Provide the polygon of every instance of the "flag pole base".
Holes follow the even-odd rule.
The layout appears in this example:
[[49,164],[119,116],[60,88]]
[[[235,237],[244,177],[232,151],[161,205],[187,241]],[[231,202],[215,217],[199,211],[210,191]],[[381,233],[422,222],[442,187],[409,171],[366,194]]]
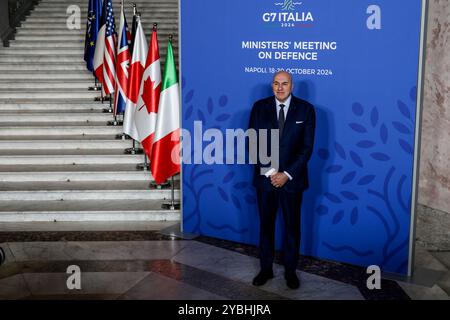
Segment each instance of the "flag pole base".
[[109,96],[105,96],[107,97],[96,97],[95,96],[94,101],[102,101],[100,102],[106,101],[110,101],[110,100]]
[[168,202],[164,202],[161,206],[162,209],[169,210],[179,210],[180,208],[180,202],[176,201],[170,201]]
[[123,124],[123,121],[115,120],[111,121],[108,121],[107,124],[109,126],[118,126]]
[[101,86],[90,86],[89,88],[88,86],[88,91],[99,91],[101,90]]
[[139,163],[141,164],[137,164],[136,167],[139,170],[146,171],[150,171],[150,164],[148,163]]
[[124,150],[124,153],[127,154],[135,155],[136,154],[143,154],[143,149],[139,148],[128,148]]
[[113,110],[110,108],[105,108],[101,111],[104,113],[113,113]]
[[165,189],[169,189],[171,186],[171,184],[167,181],[160,184],[158,184],[154,181],[152,181],[149,186],[151,190],[152,189],[160,189],[158,190]]
[[127,140],[131,139],[131,137],[124,133],[120,134],[117,134],[115,137],[116,140]]

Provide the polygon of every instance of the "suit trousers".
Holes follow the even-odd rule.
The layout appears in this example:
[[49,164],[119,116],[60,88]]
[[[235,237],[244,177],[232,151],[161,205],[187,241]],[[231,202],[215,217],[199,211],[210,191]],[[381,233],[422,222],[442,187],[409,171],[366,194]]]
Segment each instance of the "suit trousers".
[[283,243],[283,262],[286,272],[295,272],[298,263],[300,244],[300,232],[301,210],[303,191],[297,192],[287,192],[282,188],[269,191],[257,188],[257,193],[260,222],[260,232],[259,253],[261,269],[265,271],[272,270],[272,265],[274,260],[275,250],[275,226],[277,211],[281,209],[285,227]]

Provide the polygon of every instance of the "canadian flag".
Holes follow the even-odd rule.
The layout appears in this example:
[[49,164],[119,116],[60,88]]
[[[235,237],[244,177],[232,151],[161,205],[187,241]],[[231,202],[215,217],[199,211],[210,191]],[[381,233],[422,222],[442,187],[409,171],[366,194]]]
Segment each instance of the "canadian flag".
[[151,172],[156,183],[161,184],[169,178],[180,172],[180,105],[179,88],[171,40],[169,41],[166,58],[160,98],[159,104],[157,121],[153,141],[153,147],[151,161]]
[[145,68],[141,82],[139,99],[135,109],[135,122],[140,142],[149,159],[151,159],[152,147],[157,118],[158,107],[161,89],[161,72],[160,59],[158,45],[156,24],[153,29]]
[[138,22],[134,45],[131,62],[130,69],[128,92],[128,99],[126,103],[123,126],[124,133],[129,135],[135,140],[140,141],[135,121],[135,111],[138,100],[142,92],[140,92],[143,73],[148,50],[148,46],[146,41],[144,32],[142,26],[141,21],[138,17]]

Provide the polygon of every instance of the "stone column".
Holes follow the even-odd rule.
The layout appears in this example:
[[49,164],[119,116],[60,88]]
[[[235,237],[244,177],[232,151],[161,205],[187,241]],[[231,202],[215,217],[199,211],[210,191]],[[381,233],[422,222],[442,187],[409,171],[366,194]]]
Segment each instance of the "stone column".
[[428,26],[426,54],[425,79],[422,130],[419,190],[419,209],[417,231],[417,239],[428,247],[435,249],[450,250],[450,0],[429,0]]

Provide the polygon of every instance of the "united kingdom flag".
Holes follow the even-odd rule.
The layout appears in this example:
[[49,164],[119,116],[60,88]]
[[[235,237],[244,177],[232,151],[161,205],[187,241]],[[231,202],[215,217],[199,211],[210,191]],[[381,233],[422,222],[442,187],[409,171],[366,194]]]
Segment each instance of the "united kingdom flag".
[[122,4],[120,18],[120,22],[118,44],[117,50],[116,65],[116,89],[115,93],[114,114],[115,115],[124,113],[126,104],[126,100],[128,99],[128,90],[129,68],[131,57],[129,46],[127,24],[124,12],[123,3]]

